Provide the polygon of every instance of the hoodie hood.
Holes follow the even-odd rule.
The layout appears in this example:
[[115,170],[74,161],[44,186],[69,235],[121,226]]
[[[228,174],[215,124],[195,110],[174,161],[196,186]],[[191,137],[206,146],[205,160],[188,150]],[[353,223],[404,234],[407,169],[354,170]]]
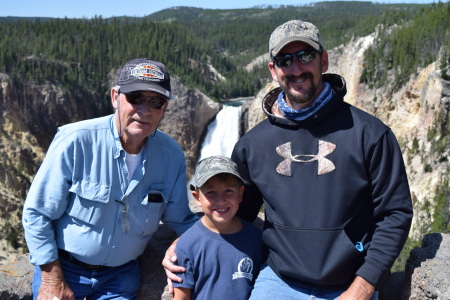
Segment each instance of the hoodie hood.
[[297,121],[286,119],[278,108],[277,101],[278,96],[282,90],[279,86],[266,94],[262,101],[262,109],[270,121],[272,123],[284,126],[293,127],[303,126],[319,122],[343,103],[344,97],[346,94],[346,83],[344,78],[336,74],[323,74],[323,81],[330,83],[333,94],[332,99],[314,115],[302,121]]

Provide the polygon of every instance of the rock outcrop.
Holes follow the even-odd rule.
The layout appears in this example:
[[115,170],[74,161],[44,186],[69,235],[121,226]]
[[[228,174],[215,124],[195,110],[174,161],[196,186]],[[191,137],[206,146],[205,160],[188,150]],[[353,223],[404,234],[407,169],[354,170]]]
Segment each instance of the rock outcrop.
[[[433,233],[425,236],[421,248],[416,248],[412,250],[404,272],[393,273],[388,279],[379,293],[379,300],[424,300],[428,299],[443,300],[450,300],[450,234]],[[142,270],[142,282],[139,300],[170,300],[171,297],[167,290],[165,273],[161,264],[165,251],[176,237],[175,233],[165,225],[161,225],[145,252],[140,258],[140,263]],[[0,300],[9,300],[13,299],[27,300],[31,299],[31,286],[33,266],[27,262],[27,255],[21,255],[10,265],[0,265]]]
[[195,170],[195,166],[205,129],[221,108],[219,103],[215,102],[205,95],[197,90],[189,89],[174,77],[172,80],[172,93],[174,97],[170,102],[170,104],[160,125],[160,129],[175,139],[181,146],[185,153],[187,168],[187,174],[188,178],[192,175]]
[[446,300],[450,299],[450,234],[433,233],[425,236],[422,241],[422,247],[413,249],[406,264],[405,273],[405,283],[402,293],[402,300],[410,299],[411,300],[422,300],[429,299]]

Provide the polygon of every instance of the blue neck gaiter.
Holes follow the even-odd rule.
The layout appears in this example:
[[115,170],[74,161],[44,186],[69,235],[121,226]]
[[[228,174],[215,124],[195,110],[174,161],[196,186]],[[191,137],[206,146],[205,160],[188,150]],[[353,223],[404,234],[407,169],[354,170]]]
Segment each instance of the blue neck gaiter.
[[295,110],[288,105],[284,98],[285,94],[283,90],[277,98],[277,102],[280,109],[285,118],[297,121],[301,121],[306,119],[315,113],[327,103],[331,99],[333,95],[332,91],[331,86],[328,82],[324,82],[324,89],[314,102],[306,108],[298,110]]

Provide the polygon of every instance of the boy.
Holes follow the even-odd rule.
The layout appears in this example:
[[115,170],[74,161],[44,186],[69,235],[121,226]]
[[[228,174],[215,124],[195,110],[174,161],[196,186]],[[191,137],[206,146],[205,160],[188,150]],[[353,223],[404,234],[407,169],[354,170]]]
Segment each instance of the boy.
[[183,279],[183,283],[174,283],[174,299],[248,299],[261,263],[263,253],[262,236],[261,231],[248,222],[240,219],[235,215],[242,200],[244,190],[243,181],[238,173],[236,164],[228,158],[220,156],[211,156],[200,161],[195,172],[195,186],[191,185],[192,194],[197,205],[203,208],[204,216],[187,231],[179,240],[176,247],[176,252],[179,265],[186,267],[186,272],[178,274]]

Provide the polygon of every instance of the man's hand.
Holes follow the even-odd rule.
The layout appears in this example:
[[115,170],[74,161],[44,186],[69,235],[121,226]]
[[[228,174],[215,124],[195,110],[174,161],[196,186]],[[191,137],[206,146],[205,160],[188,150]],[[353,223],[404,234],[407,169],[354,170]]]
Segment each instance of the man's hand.
[[175,249],[178,238],[177,238],[167,250],[163,259],[162,264],[164,267],[166,273],[168,286],[170,295],[173,295],[173,288],[172,281],[181,282],[182,282],[182,278],[181,278],[173,273],[181,273],[185,272],[185,268],[174,264],[177,260]]
[[74,294],[65,281],[61,266],[60,267],[59,260],[53,262],[45,265],[40,265],[42,276],[42,282],[37,300],[75,300]]
[[359,276],[358,275],[350,286],[338,299],[339,300],[347,300],[351,299],[356,300],[369,300],[374,292],[376,288],[363,278]]

